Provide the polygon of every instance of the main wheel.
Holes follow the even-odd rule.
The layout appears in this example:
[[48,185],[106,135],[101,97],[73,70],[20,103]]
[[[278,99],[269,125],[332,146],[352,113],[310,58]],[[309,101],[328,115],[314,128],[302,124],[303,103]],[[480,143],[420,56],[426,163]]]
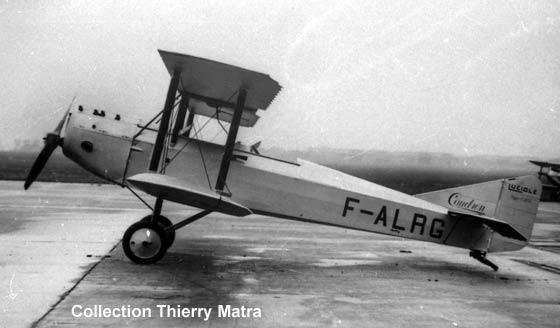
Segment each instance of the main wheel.
[[148,221],[142,220],[131,225],[124,234],[122,243],[123,249],[127,257],[132,261],[138,264],[149,264],[154,263],[161,259],[165,254],[167,250],[166,246],[169,242],[168,237],[161,225]]
[[[173,224],[167,217],[163,216],[160,215],[157,221],[160,226],[165,229],[172,226]],[[175,232],[176,231],[172,230],[167,232],[168,242],[166,246],[168,249],[172,245],[175,239]],[[151,214],[146,216],[140,221],[143,221],[150,222],[152,219],[153,214]]]

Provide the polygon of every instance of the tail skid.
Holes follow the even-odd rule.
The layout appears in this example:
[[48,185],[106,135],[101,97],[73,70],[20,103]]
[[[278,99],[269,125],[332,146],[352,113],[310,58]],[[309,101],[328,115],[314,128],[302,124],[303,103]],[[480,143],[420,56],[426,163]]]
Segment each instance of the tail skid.
[[495,264],[486,258],[486,252],[479,251],[475,250],[471,250],[469,254],[469,255],[477,260],[483,264],[484,264],[490,267],[495,271],[498,271],[499,267]]

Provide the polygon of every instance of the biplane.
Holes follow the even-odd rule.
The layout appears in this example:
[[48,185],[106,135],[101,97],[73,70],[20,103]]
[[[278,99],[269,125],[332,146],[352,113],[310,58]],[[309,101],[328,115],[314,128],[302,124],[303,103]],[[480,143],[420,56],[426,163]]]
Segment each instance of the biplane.
[[[535,175],[499,180],[411,196],[305,160],[288,161],[260,154],[257,144],[250,146],[237,141],[239,127],[252,128],[259,120],[258,111],[267,109],[281,89],[281,85],[266,74],[202,58],[159,50],[160,55],[171,77],[163,109],[146,124],[103,110],[70,107],[54,131],[46,135],[44,147],[31,169],[24,185],[26,190],[37,177],[55,148],[61,146],[64,154],[90,172],[130,190],[151,209],[151,214],[131,225],[123,235],[122,246],[127,257],[135,263],[150,264],[160,260],[175,240],[175,231],[214,212],[240,217],[257,214],[280,218],[321,224],[437,243],[467,249],[472,257],[496,270],[497,266],[485,257],[490,252],[511,251],[523,248],[530,238],[541,192],[541,184]],[[218,123],[224,128],[229,125],[224,144],[211,143],[198,137],[201,130],[196,128],[195,117]],[[196,214],[175,223],[162,215],[164,201],[174,202],[201,209]],[[156,198],[152,205],[138,194],[137,189]]]
[[535,165],[539,166],[538,176],[542,184],[543,192],[542,190],[541,200],[554,201],[560,201],[560,164],[540,161],[531,160],[530,162]]

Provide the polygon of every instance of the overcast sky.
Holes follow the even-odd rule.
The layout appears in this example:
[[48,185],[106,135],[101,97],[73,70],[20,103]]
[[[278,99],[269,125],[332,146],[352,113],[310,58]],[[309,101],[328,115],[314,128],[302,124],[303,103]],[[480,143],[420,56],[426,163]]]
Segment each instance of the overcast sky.
[[74,95],[79,104],[146,119],[162,108],[170,78],[157,52],[158,48],[208,58],[267,73],[284,87],[254,129],[243,129],[240,139],[250,142],[262,140],[265,147],[305,148],[315,146],[406,151],[446,152],[464,155],[494,154],[503,155],[523,155],[548,158],[560,156],[560,5],[558,1],[306,1],[176,1],[25,1],[3,1],[0,5],[0,147],[10,147],[16,138],[40,138],[54,127]]

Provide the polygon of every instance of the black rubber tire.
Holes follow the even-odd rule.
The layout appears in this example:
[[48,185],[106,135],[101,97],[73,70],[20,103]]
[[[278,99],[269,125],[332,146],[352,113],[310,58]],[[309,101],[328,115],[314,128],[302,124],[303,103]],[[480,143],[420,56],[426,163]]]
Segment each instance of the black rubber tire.
[[[154,263],[158,261],[164,256],[167,251],[168,247],[165,246],[169,243],[168,237],[161,225],[153,223],[147,220],[140,220],[129,227],[125,232],[123,236],[122,245],[125,255],[133,262],[139,264],[150,264]],[[131,238],[135,232],[139,230],[145,228],[149,229],[157,234],[161,242],[160,247],[154,255],[150,257],[140,257],[135,254],[131,248]]]
[[[173,224],[167,217],[160,215],[157,221],[164,229],[169,227],[173,225]],[[175,239],[175,232],[174,230],[167,232],[168,236],[168,243],[166,246],[167,248],[171,247]],[[152,213],[141,219],[143,220],[140,221],[151,221],[152,217]]]

